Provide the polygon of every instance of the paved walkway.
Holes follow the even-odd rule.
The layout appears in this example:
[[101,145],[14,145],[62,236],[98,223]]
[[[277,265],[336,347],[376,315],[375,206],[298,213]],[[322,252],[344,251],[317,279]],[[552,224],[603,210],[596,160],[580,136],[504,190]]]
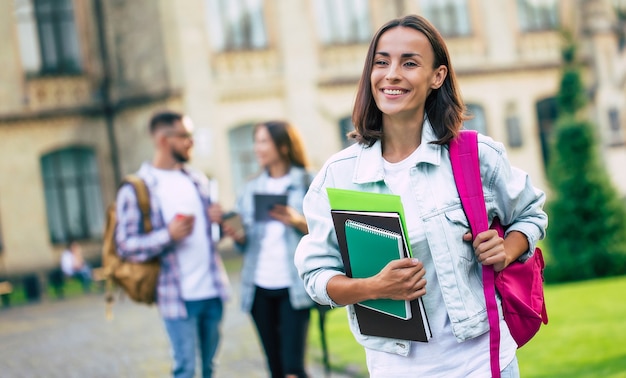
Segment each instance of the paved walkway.
[[[113,321],[105,321],[103,296],[98,293],[60,300],[44,300],[40,303],[16,306],[6,309],[0,309],[0,377],[20,378],[45,377],[109,378],[168,377],[171,361],[167,336],[156,308],[135,304],[127,300],[115,302]],[[216,378],[238,377],[255,378],[268,377],[256,333],[248,316],[240,311],[237,290],[238,274],[230,274],[234,296],[227,306],[222,331],[224,337],[219,352]],[[324,377],[322,367],[312,361],[308,363],[311,377]],[[344,376],[333,373],[332,378],[338,378]]]

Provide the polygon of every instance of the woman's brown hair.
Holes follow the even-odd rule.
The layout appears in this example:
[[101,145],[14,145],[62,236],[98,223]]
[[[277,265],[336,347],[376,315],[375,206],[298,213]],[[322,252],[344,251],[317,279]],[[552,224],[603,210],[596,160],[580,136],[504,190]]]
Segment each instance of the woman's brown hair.
[[[291,165],[303,168],[307,168],[309,164],[305,151],[303,141],[301,136],[297,129],[291,124],[285,121],[277,120],[274,120],[260,123],[255,126],[254,133],[256,132],[259,127],[265,127],[268,131],[272,140],[282,157],[286,159]],[[287,146],[287,152],[285,157],[280,149],[284,146]]]
[[425,111],[437,138],[433,143],[442,145],[447,143],[457,135],[466,116],[464,114],[465,108],[458,90],[454,71],[450,63],[447,47],[441,35],[431,23],[421,16],[408,15],[402,18],[391,20],[380,28],[374,36],[369,46],[362,75],[359,81],[352,118],[356,130],[349,135],[362,144],[373,145],[375,141],[382,138],[382,113],[375,103],[371,88],[371,77],[377,44],[382,34],[391,29],[398,27],[409,27],[427,36],[434,53],[433,69],[443,65],[447,67],[448,73],[441,87],[432,91],[426,100]]

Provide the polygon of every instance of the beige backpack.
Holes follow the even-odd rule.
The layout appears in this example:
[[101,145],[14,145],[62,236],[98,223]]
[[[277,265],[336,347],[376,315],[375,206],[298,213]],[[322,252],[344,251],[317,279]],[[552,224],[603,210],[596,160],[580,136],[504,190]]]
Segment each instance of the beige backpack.
[[[112,318],[111,308],[113,301],[115,287],[121,288],[130,298],[136,302],[150,305],[156,302],[156,290],[161,261],[157,258],[140,263],[126,261],[119,256],[115,240],[115,233],[117,222],[115,202],[108,206],[102,253],[103,272],[107,283],[106,297],[107,309],[107,318]],[[127,175],[119,186],[128,183],[132,185],[137,195],[138,203],[141,213],[143,225],[142,233],[148,233],[153,230],[150,218],[150,200],[148,190],[143,179],[135,175]]]

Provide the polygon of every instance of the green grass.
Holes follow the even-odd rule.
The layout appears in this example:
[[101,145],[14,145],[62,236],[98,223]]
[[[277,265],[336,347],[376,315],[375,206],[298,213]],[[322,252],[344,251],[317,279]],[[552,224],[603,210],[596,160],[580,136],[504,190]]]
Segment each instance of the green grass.
[[[624,294],[626,290],[626,277],[620,277],[572,283],[546,286],[546,299],[549,321],[531,341],[517,352],[522,378],[532,378],[567,377],[572,378],[595,377],[611,378],[626,377],[626,302]],[[339,308],[328,313],[326,325],[331,364],[334,370],[349,371],[356,377],[367,377],[363,348],[355,342],[348,326],[345,309]],[[318,356],[320,347],[317,318],[314,311],[309,338],[311,345]]]

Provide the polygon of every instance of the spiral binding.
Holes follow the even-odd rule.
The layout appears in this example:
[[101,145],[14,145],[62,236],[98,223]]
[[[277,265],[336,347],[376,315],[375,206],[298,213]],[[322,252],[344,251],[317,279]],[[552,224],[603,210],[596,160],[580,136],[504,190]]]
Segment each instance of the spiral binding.
[[399,235],[398,233],[381,228],[371,225],[363,223],[348,219],[345,223],[345,227],[349,227],[361,230],[367,232],[379,235],[384,236],[391,239],[396,239]]

